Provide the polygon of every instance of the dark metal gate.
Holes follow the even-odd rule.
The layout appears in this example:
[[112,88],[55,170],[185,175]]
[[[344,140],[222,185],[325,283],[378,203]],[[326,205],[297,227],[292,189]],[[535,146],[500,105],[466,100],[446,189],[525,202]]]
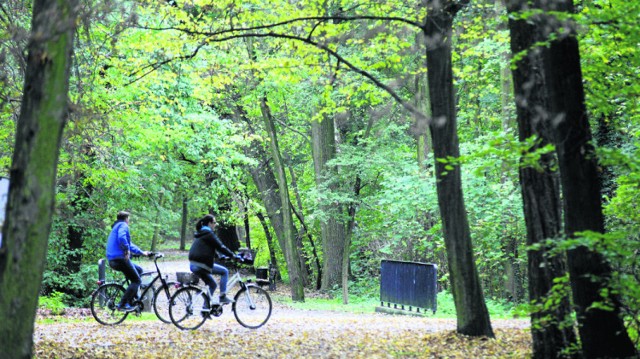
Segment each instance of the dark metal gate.
[[430,309],[435,314],[437,307],[437,266],[433,264],[387,260],[382,260],[381,265],[380,298],[382,307],[419,312],[420,313]]

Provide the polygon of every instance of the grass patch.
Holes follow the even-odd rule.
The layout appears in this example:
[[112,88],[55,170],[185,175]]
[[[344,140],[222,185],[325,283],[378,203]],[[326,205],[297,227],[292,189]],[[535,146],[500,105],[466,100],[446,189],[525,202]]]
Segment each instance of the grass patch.
[[306,310],[332,311],[356,313],[371,313],[375,312],[375,307],[380,304],[378,300],[370,298],[365,298],[349,297],[349,304],[345,305],[342,302],[342,297],[327,298],[307,297],[305,298],[305,302],[296,302],[292,301],[290,296],[274,294],[272,299],[276,302],[289,306],[295,309]]
[[[49,324],[66,323],[71,323],[96,322],[93,316],[76,316],[63,314],[61,315],[54,315],[40,316],[36,317],[36,324],[41,324],[45,325]],[[131,321],[137,322],[154,321],[159,321],[158,317],[152,312],[144,312],[139,316],[130,313],[123,323]]]
[[[336,296],[331,298],[306,296],[304,302],[294,302],[289,295],[271,293],[273,300],[278,303],[284,304],[295,309],[306,310],[319,310],[343,312],[358,313],[374,313],[376,307],[381,305],[380,299],[367,297],[366,298],[354,297],[349,297],[349,304],[343,305],[341,296]],[[455,306],[452,294],[447,292],[440,292],[437,296],[437,309],[435,314],[428,310],[423,316],[437,318],[456,318]],[[513,304],[492,300],[486,300],[487,306],[491,318],[495,319],[499,318],[503,319],[507,318],[522,317],[521,315],[515,315]]]

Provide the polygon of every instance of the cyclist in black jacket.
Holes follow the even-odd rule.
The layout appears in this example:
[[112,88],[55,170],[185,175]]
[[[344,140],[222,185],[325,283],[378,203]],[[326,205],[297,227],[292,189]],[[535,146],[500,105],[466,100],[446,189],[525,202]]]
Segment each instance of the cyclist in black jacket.
[[220,284],[220,292],[219,299],[220,303],[231,303],[234,301],[226,296],[227,284],[229,273],[227,268],[214,262],[219,258],[219,254],[221,253],[231,258],[237,258],[239,257],[224,245],[214,232],[215,226],[217,225],[214,215],[208,214],[199,220],[196,226],[197,231],[189,252],[190,270],[203,280],[209,288],[210,297],[214,302],[213,295],[217,286],[212,274],[221,275]]

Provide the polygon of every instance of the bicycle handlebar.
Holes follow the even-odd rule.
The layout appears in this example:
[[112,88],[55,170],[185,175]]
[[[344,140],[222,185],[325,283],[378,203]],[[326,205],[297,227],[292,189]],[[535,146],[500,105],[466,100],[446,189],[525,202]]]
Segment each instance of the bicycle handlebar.
[[[152,257],[155,259],[163,258],[164,256],[164,254],[163,253],[155,252],[149,252],[149,253],[146,257],[150,258]],[[143,256],[145,255],[135,254],[131,254],[131,258],[138,258]]]

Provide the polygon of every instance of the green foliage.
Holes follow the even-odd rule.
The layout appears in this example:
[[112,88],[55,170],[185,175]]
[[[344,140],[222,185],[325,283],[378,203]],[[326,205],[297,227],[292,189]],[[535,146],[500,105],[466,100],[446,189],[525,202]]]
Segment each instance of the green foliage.
[[[188,234],[198,216],[211,211],[233,224],[242,224],[243,209],[248,208],[253,248],[257,251],[256,266],[266,266],[270,259],[265,235],[254,213],[264,211],[264,202],[248,175],[248,166],[267,165],[248,155],[247,148],[266,145],[258,101],[266,95],[272,108],[285,163],[296,176],[297,188],[291,188],[292,201],[299,194],[307,231],[301,244],[315,272],[311,245],[306,235],[312,235],[322,260],[319,223],[330,216],[349,223],[345,208],[355,208],[351,255],[351,294],[364,300],[375,298],[381,259],[393,259],[437,263],[440,283],[446,290],[449,278],[433,170],[435,161],[462,168],[465,200],[478,268],[492,313],[509,311],[506,267],[519,269],[520,302],[526,302],[525,230],[517,171],[520,166],[537,166],[541,155],[554,150],[549,146],[529,154],[538,139],[516,140],[514,103],[509,82],[509,41],[504,10],[492,3],[472,2],[456,18],[454,33],[454,78],[457,90],[458,130],[462,155],[458,158],[434,159],[427,148],[426,164],[417,164],[417,137],[428,132],[384,91],[345,63],[366,71],[406,101],[415,101],[425,79],[424,46],[419,39],[420,30],[406,21],[421,22],[427,9],[390,1],[363,3],[342,2],[339,10],[313,2],[268,2],[258,0],[239,4],[235,1],[193,2],[186,6],[167,6],[165,2],[112,2],[92,8],[79,29],[71,89],[72,108],[58,165],[57,210],[50,239],[42,292],[48,294],[63,290],[75,304],[85,302],[96,274],[96,261],[104,256],[104,244],[117,210],[131,211],[133,243],[147,250],[156,232],[163,248],[176,248],[180,232],[182,198],[188,198]],[[608,125],[612,133],[607,142],[598,138],[600,164],[614,169],[615,179],[605,212],[611,234],[601,237],[588,236],[567,240],[561,250],[587,244],[605,254],[617,270],[615,290],[623,294],[630,324],[640,295],[634,282],[640,218],[638,214],[639,150],[637,18],[640,5],[616,0],[603,7],[600,0],[579,3],[580,36],[587,103],[592,118]],[[25,6],[11,1],[12,27],[0,26],[0,97],[0,174],[8,174],[22,82],[20,62],[29,20]],[[316,183],[310,146],[311,122],[324,117],[335,119],[338,148],[323,186]],[[296,17],[322,16],[339,11],[345,16],[394,16],[405,21],[288,21]],[[277,244],[274,248],[284,279],[288,279],[283,253]],[[342,57],[340,61],[302,39],[308,39]],[[450,298],[441,299],[440,311],[453,311]],[[356,178],[363,184],[358,194],[353,193]],[[230,30],[230,24],[240,25],[248,31]],[[526,304],[513,310],[521,315]]]
[[47,296],[40,296],[38,300],[38,307],[41,309],[45,309],[50,311],[54,315],[61,315],[65,313],[66,306],[65,303],[65,294],[60,292],[54,292]]

